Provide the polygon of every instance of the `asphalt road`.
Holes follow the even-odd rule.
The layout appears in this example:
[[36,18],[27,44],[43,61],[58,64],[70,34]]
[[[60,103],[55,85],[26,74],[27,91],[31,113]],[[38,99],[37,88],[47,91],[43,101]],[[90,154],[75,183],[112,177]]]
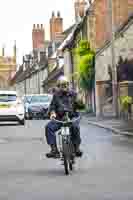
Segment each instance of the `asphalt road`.
[[44,127],[46,122],[42,121],[27,121],[26,126],[8,125],[9,124],[0,125],[0,200],[68,200],[129,200],[133,200],[133,145],[133,139],[112,134],[112,133],[105,130],[87,124],[87,119],[83,119],[81,124],[82,140],[82,148],[84,152],[83,158],[77,160],[73,173],[69,176],[65,176],[63,167],[58,160],[42,158],[43,152],[48,151],[48,147],[46,144],[44,137]]

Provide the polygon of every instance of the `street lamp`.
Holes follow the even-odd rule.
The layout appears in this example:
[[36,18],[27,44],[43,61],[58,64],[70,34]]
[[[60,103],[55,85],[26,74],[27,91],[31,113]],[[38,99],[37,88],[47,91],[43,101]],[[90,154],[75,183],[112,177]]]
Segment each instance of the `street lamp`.
[[[26,75],[25,73],[24,79],[24,94],[26,95],[27,94],[26,81]],[[26,71],[26,61],[24,60],[23,64],[23,68],[24,72]]]
[[37,84],[38,90],[38,94],[40,94],[40,76],[39,72],[40,74],[40,69],[38,63],[36,63],[35,66],[35,68],[37,72]]

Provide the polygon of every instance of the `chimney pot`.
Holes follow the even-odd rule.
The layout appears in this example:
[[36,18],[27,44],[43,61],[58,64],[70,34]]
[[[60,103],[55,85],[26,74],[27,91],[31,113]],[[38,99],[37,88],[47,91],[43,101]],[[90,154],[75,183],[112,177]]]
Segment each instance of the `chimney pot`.
[[60,17],[60,11],[57,12],[57,17]]
[[52,13],[52,18],[55,17],[54,10]]

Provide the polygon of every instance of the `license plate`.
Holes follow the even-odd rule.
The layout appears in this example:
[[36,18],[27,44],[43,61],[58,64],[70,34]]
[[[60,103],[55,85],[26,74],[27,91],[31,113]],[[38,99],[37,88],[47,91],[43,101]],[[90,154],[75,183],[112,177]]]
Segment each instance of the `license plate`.
[[70,131],[68,127],[62,127],[61,130],[61,135],[66,136],[70,135]]
[[11,106],[3,104],[2,104],[1,103],[0,108],[9,108]]

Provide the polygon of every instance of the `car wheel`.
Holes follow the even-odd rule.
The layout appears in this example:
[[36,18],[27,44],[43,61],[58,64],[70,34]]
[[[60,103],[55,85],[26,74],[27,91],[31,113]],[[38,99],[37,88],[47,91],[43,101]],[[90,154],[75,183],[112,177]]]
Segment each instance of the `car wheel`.
[[32,114],[28,113],[28,119],[30,120],[34,119],[33,118]]
[[28,114],[29,113],[25,113],[25,118],[27,121],[29,117]]
[[21,120],[19,120],[20,125],[25,125],[25,119]]

